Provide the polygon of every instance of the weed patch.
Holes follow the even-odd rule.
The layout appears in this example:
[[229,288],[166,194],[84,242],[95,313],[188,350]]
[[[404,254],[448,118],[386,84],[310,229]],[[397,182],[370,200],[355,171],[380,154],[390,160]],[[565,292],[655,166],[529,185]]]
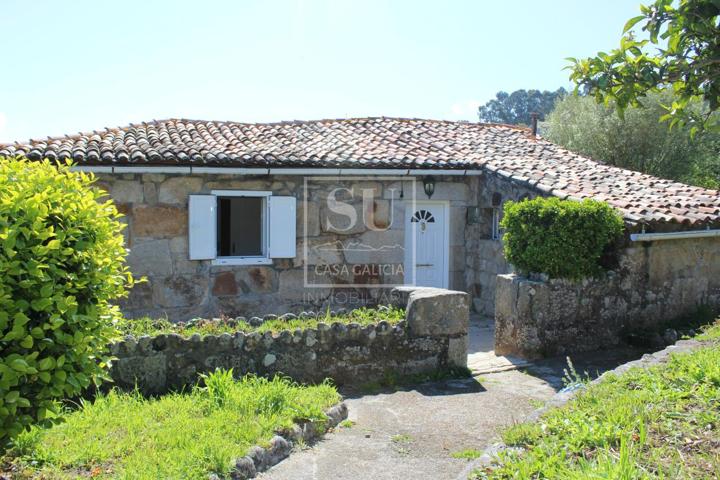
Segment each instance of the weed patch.
[[[720,469],[720,362],[720,325],[716,324],[699,337],[708,341],[707,345],[688,353],[672,355],[667,363],[644,369],[634,368],[619,376],[610,375],[600,383],[589,386],[565,406],[548,412],[536,423],[518,424],[505,431],[502,437],[506,444],[524,448],[521,452],[511,450],[501,454],[499,465],[492,469],[475,471],[470,478],[477,479],[546,478],[625,478],[629,479],[684,478],[713,478]],[[570,379],[580,379],[577,374],[570,373]]]
[[196,334],[205,335],[218,335],[224,333],[244,332],[248,333],[255,332],[262,333],[289,330],[317,328],[319,323],[342,323],[346,324],[355,323],[364,326],[384,321],[394,325],[405,319],[405,310],[391,306],[381,306],[377,308],[359,308],[343,314],[333,314],[329,312],[310,317],[268,320],[257,326],[252,325],[246,321],[229,318],[209,319],[196,319],[185,322],[175,323],[163,318],[157,319],[146,317],[123,320],[119,326],[123,335],[131,335],[138,337],[145,335],[151,336],[174,333],[186,337]]
[[234,460],[245,455],[250,446],[267,444],[277,430],[291,427],[297,420],[321,420],[325,418],[324,411],[341,399],[331,384],[303,387],[279,376],[271,380],[251,376],[235,381],[231,372],[219,372],[204,377],[204,386],[198,386],[188,393],[178,393],[147,399],[136,393],[122,393],[114,390],[91,401],[83,401],[76,410],[65,413],[65,422],[50,428],[35,428],[20,435],[12,448],[3,459],[4,470],[12,470],[17,478],[42,478],[67,479],[80,477],[149,479],[168,478],[188,478],[207,479],[211,472],[224,477],[230,473]]
[[451,453],[451,457],[457,459],[463,459],[472,460],[478,458],[482,455],[481,451],[474,449],[466,449]]

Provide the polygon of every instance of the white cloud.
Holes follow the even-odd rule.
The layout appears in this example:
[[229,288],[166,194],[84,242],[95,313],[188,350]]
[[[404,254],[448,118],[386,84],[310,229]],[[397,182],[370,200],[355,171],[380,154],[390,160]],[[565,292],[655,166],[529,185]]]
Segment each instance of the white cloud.
[[479,107],[482,103],[476,100],[468,100],[464,101],[455,103],[451,106],[450,113],[451,116],[456,119],[477,120],[477,112]]

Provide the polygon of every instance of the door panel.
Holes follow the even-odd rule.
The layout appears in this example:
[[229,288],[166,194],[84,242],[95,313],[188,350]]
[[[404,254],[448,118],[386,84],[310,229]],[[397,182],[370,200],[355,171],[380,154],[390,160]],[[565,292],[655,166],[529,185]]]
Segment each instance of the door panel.
[[408,278],[406,283],[413,283],[413,272],[414,274],[414,284],[420,286],[447,288],[447,222],[445,205],[440,203],[432,204],[418,203],[413,210],[412,206],[406,209],[408,217],[406,221],[406,250],[407,254],[405,267]]

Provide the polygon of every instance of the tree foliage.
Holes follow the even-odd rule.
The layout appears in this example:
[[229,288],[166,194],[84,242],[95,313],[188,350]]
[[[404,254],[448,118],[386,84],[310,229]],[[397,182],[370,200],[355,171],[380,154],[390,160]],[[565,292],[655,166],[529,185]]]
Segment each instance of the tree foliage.
[[531,113],[535,112],[539,114],[539,119],[543,120],[548,113],[553,109],[556,101],[567,93],[563,87],[555,91],[526,90],[522,89],[509,93],[501,91],[496,94],[496,98],[479,107],[478,116],[481,121],[492,123],[516,124],[531,125]]
[[[642,15],[630,19],[625,25],[619,47],[607,53],[599,52],[596,57],[578,60],[571,57],[571,79],[581,88],[593,95],[599,103],[614,100],[620,114],[629,106],[638,106],[642,97],[654,91],[671,85],[677,96],[667,107],[663,120],[670,120],[670,124],[690,124],[692,133],[701,128],[720,129],[720,119],[710,114],[720,108],[720,0],[656,0],[653,4],[641,7]],[[702,99],[707,107],[704,111],[690,107],[692,99]],[[644,38],[637,39],[634,29],[639,23]]]
[[110,200],[100,201],[103,192],[90,188],[94,178],[87,174],[72,172],[67,165],[54,166],[47,161],[31,162],[24,159],[0,159],[0,446],[33,423],[50,423],[57,412],[57,399],[78,395],[85,388],[107,377],[103,368],[108,361],[107,344],[116,333],[113,323],[120,311],[109,303],[122,296],[134,282],[124,262],[126,255],[119,214]]
[[[608,164],[710,188],[720,188],[720,134],[707,131],[692,138],[689,125],[679,125],[673,128],[659,121],[664,112],[664,105],[670,104],[676,96],[669,88],[658,92],[652,92],[640,101],[641,107],[629,107],[621,118],[617,115],[614,101],[606,105],[596,103],[593,98],[570,95],[561,100],[543,125],[543,134],[547,139],[568,149]],[[702,110],[701,100],[694,100],[687,105],[689,109]]]
[[578,279],[598,274],[602,269],[600,261],[606,249],[623,231],[624,223],[618,213],[605,203],[593,200],[576,201],[539,197],[535,199],[516,202],[507,202],[504,207],[504,215],[501,225],[505,230],[504,239],[505,258],[523,273],[546,273],[552,278]]

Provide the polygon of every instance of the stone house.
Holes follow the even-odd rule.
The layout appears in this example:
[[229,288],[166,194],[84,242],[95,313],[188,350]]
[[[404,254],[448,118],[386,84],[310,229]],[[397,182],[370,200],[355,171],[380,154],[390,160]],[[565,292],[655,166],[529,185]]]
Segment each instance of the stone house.
[[[568,151],[515,126],[386,117],[254,124],[170,119],[0,147],[0,156],[24,155],[31,159],[72,159],[79,170],[95,173],[98,186],[108,192],[127,221],[126,238],[131,270],[148,281],[137,285],[122,306],[127,315],[166,315],[175,321],[196,316],[243,315],[284,312],[382,300],[391,287],[402,283],[435,286],[470,292],[475,310],[488,316],[494,313],[496,277],[511,270],[503,258],[499,224],[504,201],[547,195],[576,199],[593,198],[608,202],[626,218],[628,247],[634,245],[629,234],[698,231],[716,227],[720,218],[720,200],[715,192],[601,164]],[[708,280],[705,290],[716,289],[716,280]],[[718,273],[714,267],[704,271],[708,275]]]

